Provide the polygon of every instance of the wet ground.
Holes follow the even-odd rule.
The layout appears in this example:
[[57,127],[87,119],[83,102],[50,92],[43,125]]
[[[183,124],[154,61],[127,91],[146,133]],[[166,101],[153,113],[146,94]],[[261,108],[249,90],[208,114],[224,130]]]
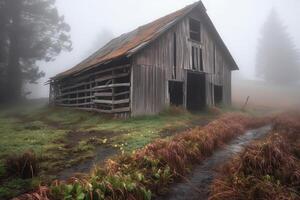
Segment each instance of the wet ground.
[[68,132],[67,137],[67,144],[71,146],[73,146],[77,145],[80,141],[88,139],[97,138],[105,139],[109,139],[115,136],[120,135],[126,133],[124,132],[120,132],[106,131],[102,130],[100,131],[94,130],[88,131],[76,130],[72,130]]
[[96,152],[96,156],[92,159],[84,161],[82,163],[72,166],[74,167],[68,168],[67,168],[63,170],[57,174],[57,179],[60,180],[66,180],[71,177],[75,175],[77,173],[87,173],[92,169],[94,165],[99,164],[103,164],[105,160],[106,160],[110,157],[115,155],[118,153],[117,149],[108,146],[100,145],[102,146],[97,146],[95,152]]
[[211,157],[207,159],[200,165],[196,167],[190,175],[186,178],[185,182],[174,184],[171,188],[167,194],[161,197],[157,197],[156,199],[161,200],[204,200],[208,198],[209,194],[209,187],[214,178],[217,174],[216,169],[232,158],[238,153],[242,151],[244,147],[254,140],[262,138],[266,136],[271,129],[271,126],[266,126],[261,128],[253,130],[248,131],[243,135],[237,138],[231,142],[223,148],[215,152]]
[[[88,173],[92,169],[94,165],[99,164],[104,164],[104,161],[113,156],[118,154],[118,150],[108,145],[101,145],[96,147],[95,153],[96,155],[94,158],[88,159],[84,161],[69,168],[63,169],[57,175],[58,180],[66,180],[71,177],[79,173]],[[69,142],[65,145],[70,148],[77,145],[79,141],[83,139],[90,138],[101,138],[111,138],[117,135],[124,134],[124,132],[99,131],[86,131],[70,130],[67,136],[67,141]],[[197,126],[204,126],[211,122],[211,119],[204,118],[206,119],[196,120],[190,123],[188,127],[184,127],[172,129],[163,129],[159,135],[163,138],[176,135],[177,134]]]
[[[75,175],[77,174],[75,173],[87,173],[92,169],[94,165],[103,164],[108,158],[113,156],[117,154],[118,150],[114,148],[107,144],[95,144],[95,155],[93,158],[84,160],[82,162],[72,166],[73,167],[66,168],[60,171],[57,175],[57,179],[62,180],[66,180],[71,177]],[[108,131],[84,131],[70,130],[67,136],[67,141],[68,141],[65,147],[70,148],[74,147],[74,146],[78,145],[79,141],[90,138],[91,139],[101,138],[104,139],[109,139],[117,135],[119,135],[123,133]],[[72,157],[74,156],[70,156],[70,160]]]

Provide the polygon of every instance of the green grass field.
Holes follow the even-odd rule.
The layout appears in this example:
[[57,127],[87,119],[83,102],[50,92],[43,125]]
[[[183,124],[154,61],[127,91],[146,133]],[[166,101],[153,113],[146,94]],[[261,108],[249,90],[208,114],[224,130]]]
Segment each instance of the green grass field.
[[[11,108],[1,109],[0,118],[0,186],[0,199],[8,198],[31,188],[42,182],[48,182],[56,178],[56,173],[66,168],[70,168],[93,158],[96,154],[97,146],[103,146],[115,153],[117,152],[120,154],[133,151],[144,146],[157,138],[166,137],[170,137],[178,132],[197,125],[204,125],[217,116],[207,113],[193,114],[178,108],[174,108],[167,110],[156,116],[149,116],[126,119],[116,119],[109,116],[63,108],[52,108],[45,106],[31,106],[22,106],[13,109]],[[40,170],[39,179],[24,180],[6,175],[5,167],[5,162],[8,157],[14,157],[30,150],[34,151],[39,160]]]

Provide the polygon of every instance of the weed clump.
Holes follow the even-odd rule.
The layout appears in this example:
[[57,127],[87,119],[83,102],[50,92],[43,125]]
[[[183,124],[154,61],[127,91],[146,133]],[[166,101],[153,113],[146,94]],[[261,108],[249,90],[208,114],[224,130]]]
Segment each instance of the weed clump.
[[209,108],[208,109],[209,113],[212,113],[214,115],[218,115],[222,114],[222,110],[219,108],[214,106]]
[[39,186],[38,190],[36,192],[29,194],[25,194],[18,197],[11,199],[14,200],[49,200],[48,196],[47,194],[49,193],[49,189],[48,187],[40,186]]
[[171,106],[167,108],[167,109],[160,113],[160,114],[165,115],[172,115],[170,116],[174,115],[178,115],[187,114],[186,108],[185,110],[183,107],[179,106]]
[[26,151],[26,152],[20,155],[16,155],[16,154],[8,156],[5,161],[4,166],[6,172],[8,176],[15,176],[24,179],[32,178],[38,174],[39,169],[38,160],[34,152],[32,151]]

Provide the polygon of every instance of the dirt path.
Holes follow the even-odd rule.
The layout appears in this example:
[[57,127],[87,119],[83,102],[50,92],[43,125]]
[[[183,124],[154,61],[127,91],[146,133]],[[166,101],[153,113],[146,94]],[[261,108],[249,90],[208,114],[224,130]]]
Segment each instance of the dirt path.
[[[103,164],[106,159],[119,153],[118,150],[112,147],[108,144],[94,144],[95,146],[95,155],[92,159],[87,159],[73,166],[62,170],[57,174],[57,178],[60,180],[66,180],[71,177],[77,173],[88,173],[92,168],[95,164]],[[79,131],[73,130],[68,132],[67,139],[68,143],[65,145],[70,148],[71,148],[77,145],[81,141],[85,139],[99,138],[106,139],[110,139],[116,135],[125,134],[120,132],[104,131]],[[71,154],[70,158],[74,157]]]
[[226,162],[230,160],[233,156],[242,151],[244,147],[254,140],[262,138],[267,135],[270,130],[271,130],[271,126],[267,126],[254,130],[248,131],[243,135],[239,137],[231,142],[225,147],[215,152],[211,157],[207,159],[200,165],[195,168],[192,173],[187,177],[187,181],[178,184],[174,184],[171,188],[167,195],[160,197],[155,198],[161,200],[204,200],[208,198],[209,194],[209,187],[216,174],[217,174],[216,169]]
[[115,149],[111,147],[101,145],[103,146],[97,146],[95,152],[96,154],[94,158],[92,159],[87,160],[83,162],[73,166],[71,168],[67,168],[58,173],[57,178],[59,180],[66,180],[71,177],[75,175],[77,173],[87,173],[91,170],[94,165],[99,164],[103,164],[105,160],[112,156],[117,155],[118,151]]

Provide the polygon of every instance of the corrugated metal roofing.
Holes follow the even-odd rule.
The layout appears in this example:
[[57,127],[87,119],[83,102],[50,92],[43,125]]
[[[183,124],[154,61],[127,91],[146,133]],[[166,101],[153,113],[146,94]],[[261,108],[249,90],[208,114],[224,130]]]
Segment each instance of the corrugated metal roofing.
[[[124,34],[112,40],[92,55],[79,64],[72,68],[66,71],[55,76],[54,79],[60,78],[92,68],[102,63],[131,54],[137,51],[144,46],[155,39],[166,30],[176,23],[177,21],[185,16],[192,11],[195,7],[200,6],[205,9],[205,8],[201,1],[199,1],[184,8],[156,20],[150,23],[140,27],[131,32]],[[226,47],[227,52],[229,52]]]

